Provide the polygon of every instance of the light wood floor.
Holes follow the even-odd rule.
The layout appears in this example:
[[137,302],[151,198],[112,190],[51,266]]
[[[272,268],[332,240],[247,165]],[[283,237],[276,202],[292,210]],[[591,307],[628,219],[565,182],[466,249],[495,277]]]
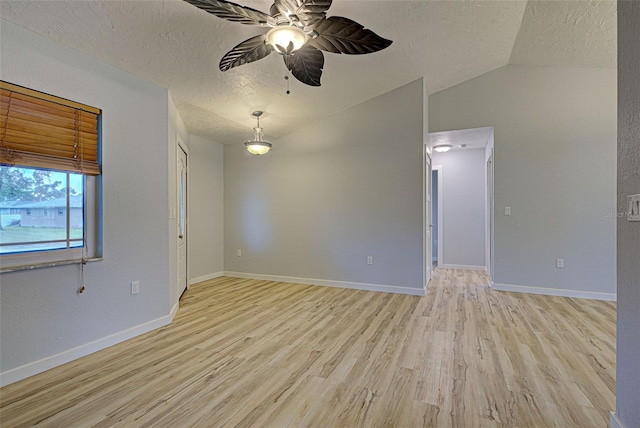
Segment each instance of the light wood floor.
[[173,324],[0,390],[1,427],[5,428],[37,425],[55,427],[306,427],[498,427],[608,427],[608,411],[615,408],[615,303],[491,291],[486,278],[478,273],[439,269],[425,297],[420,297],[251,280],[222,278],[195,285],[185,295]]

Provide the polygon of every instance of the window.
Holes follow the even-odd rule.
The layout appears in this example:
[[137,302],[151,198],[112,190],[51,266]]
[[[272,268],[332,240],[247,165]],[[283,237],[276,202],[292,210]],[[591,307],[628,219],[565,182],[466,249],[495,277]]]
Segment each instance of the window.
[[100,110],[95,108],[0,81],[0,264],[3,271],[63,262],[77,262],[84,259],[101,257],[100,235],[101,213],[98,197],[101,185],[99,155]]
[[[0,193],[3,199],[0,206],[6,205],[14,210],[0,209],[0,254],[4,254],[83,247],[84,235],[84,176],[80,174],[47,170],[39,170],[28,168],[0,166],[0,178],[1,182]],[[70,215],[53,217],[49,216],[49,211],[54,209]],[[9,213],[17,210],[16,214]],[[22,215],[23,210],[26,216]]]

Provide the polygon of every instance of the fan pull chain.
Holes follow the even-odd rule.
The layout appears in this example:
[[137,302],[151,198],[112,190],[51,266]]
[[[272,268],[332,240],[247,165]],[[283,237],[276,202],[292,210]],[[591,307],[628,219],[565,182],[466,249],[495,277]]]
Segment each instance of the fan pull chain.
[[81,262],[81,286],[79,290],[78,289],[78,293],[82,294],[85,290],[85,285],[84,268],[87,262],[87,260],[83,254],[83,256]]
[[287,87],[286,94],[289,95],[290,93],[290,83],[289,79],[290,71],[288,67],[287,70],[287,75],[283,78],[285,79],[287,83]]

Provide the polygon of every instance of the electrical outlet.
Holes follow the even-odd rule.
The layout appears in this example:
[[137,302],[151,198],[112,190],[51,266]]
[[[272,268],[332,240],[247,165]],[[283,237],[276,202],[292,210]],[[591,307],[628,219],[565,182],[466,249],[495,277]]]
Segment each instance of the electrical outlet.
[[372,265],[373,263],[373,257],[371,256],[367,256],[367,265]]
[[504,215],[506,216],[510,216],[511,214],[511,207],[506,206],[505,208],[504,206]]
[[557,259],[556,260],[556,267],[559,268],[564,268],[564,259],[559,258]]
[[242,252],[241,249],[237,249],[237,257],[241,257],[242,256]]
[[139,281],[132,281],[131,284],[131,293],[132,295],[140,293],[139,292]]

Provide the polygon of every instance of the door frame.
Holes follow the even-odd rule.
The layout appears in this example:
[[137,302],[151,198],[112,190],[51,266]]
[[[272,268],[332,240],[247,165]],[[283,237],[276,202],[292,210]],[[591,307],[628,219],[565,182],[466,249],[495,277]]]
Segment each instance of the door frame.
[[495,195],[494,190],[494,170],[495,166],[494,155],[494,149],[491,147],[491,152],[486,161],[486,213],[486,226],[487,230],[486,235],[486,266],[487,274],[491,280],[493,280],[494,260],[494,215],[494,199]]
[[189,215],[190,211],[189,204],[190,200],[189,193],[189,151],[186,145],[180,135],[176,132],[176,183],[176,208],[175,212],[176,226],[176,256],[176,281],[177,285],[180,289],[177,294],[178,301],[185,290],[181,288],[180,281],[180,269],[179,265],[180,261],[180,256],[179,251],[180,243],[177,232],[179,219],[179,190],[178,185],[180,177],[179,176],[178,164],[181,150],[185,155],[187,161],[185,167],[185,185],[184,196],[186,200],[185,205],[184,243],[185,247],[185,273],[186,289],[188,290],[190,286],[189,265]]
[[443,174],[442,173],[443,169],[443,165],[432,165],[432,171],[436,171],[437,175],[437,183],[438,205],[437,213],[438,219],[438,227],[437,231],[438,245],[437,244],[438,252],[438,266],[442,265],[444,260],[443,253],[444,246],[443,237],[443,228],[444,224],[443,211],[443,201],[442,190],[443,186],[442,181]]
[[432,267],[431,254],[433,242],[433,236],[431,228],[431,199],[432,195],[431,170],[431,159],[427,144],[423,144],[423,149],[423,233],[423,288],[426,289],[433,275]]

